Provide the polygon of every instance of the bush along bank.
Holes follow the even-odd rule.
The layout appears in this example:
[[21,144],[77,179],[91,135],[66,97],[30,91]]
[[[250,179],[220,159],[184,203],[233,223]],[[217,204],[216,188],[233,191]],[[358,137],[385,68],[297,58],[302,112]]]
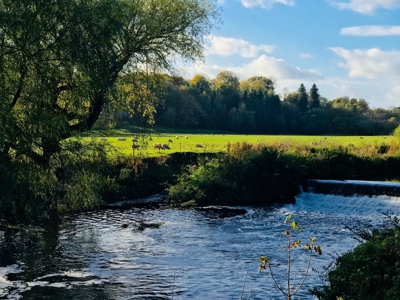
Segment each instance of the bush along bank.
[[395,217],[390,217],[390,226],[383,229],[376,229],[370,232],[364,229],[358,230],[359,237],[364,240],[359,246],[337,258],[333,270],[328,272],[326,285],[320,288],[315,288],[310,291],[321,300],[354,299],[377,300],[395,300],[400,299],[400,233],[399,220]]
[[51,164],[43,168],[28,162],[12,161],[0,157],[0,174],[2,178],[0,184],[0,227],[18,224],[26,224],[43,225],[57,220],[59,214],[65,214],[73,212],[93,210],[114,202],[147,196],[165,191],[166,187],[174,183],[183,166],[194,164],[205,154],[179,153],[162,157],[132,157],[122,156],[105,143],[101,144],[93,142],[84,144],[74,140],[64,144],[65,151],[54,157]]
[[294,202],[294,196],[300,192],[299,183],[301,179],[297,176],[300,174],[298,166],[290,161],[291,156],[281,155],[276,149],[264,147],[258,150],[250,149],[240,149],[236,152],[231,154],[221,156],[201,162],[199,164],[190,166],[178,179],[178,183],[170,187],[168,196],[170,203],[182,203],[190,201],[199,205],[210,205],[214,204],[223,205],[264,205],[276,202],[287,203]]
[[171,204],[190,205],[264,205],[276,203],[293,203],[297,194],[301,191],[300,186],[306,185],[306,181],[311,178],[324,179],[337,179],[388,180],[400,178],[400,157],[396,156],[388,157],[381,156],[369,157],[356,156],[343,148],[323,149],[304,148],[299,151],[281,151],[274,147],[256,146],[244,143],[228,145],[228,153],[211,159],[204,159],[195,164],[190,166],[179,176],[176,184],[171,185],[168,189],[168,198]]
[[[210,152],[210,154],[185,152],[183,153],[175,153],[164,156],[144,158],[125,158],[119,161],[116,165],[116,170],[118,170],[118,174],[116,174],[116,181],[119,187],[120,196],[124,199],[131,199],[145,197],[158,193],[165,192],[166,188],[176,183],[179,176],[187,165],[196,165],[205,160],[211,159],[217,155]],[[106,202],[115,202],[115,200],[110,194],[110,197],[104,197]]]

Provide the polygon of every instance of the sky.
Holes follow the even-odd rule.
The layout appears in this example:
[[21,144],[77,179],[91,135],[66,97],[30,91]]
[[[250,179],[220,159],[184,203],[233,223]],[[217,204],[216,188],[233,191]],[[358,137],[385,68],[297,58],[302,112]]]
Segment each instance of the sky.
[[222,23],[206,38],[204,60],[179,68],[179,75],[189,79],[197,74],[201,74],[212,80],[221,71],[233,71],[242,81],[254,76],[272,77],[275,81],[275,93],[282,93],[285,87],[291,92],[296,91],[302,82],[308,91],[315,82],[321,95],[329,100],[345,96],[358,99],[365,99],[372,108],[400,107],[400,0],[217,0],[220,10]]

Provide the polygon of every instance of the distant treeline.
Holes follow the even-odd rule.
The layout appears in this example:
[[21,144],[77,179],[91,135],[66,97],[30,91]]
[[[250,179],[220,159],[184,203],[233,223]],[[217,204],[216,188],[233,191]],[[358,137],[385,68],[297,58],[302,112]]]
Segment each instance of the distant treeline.
[[[286,88],[281,95],[275,92],[273,80],[262,76],[255,76],[241,82],[233,72],[226,71],[218,74],[216,78],[210,80],[201,75],[196,75],[191,81],[178,76],[159,75],[158,80],[152,79],[150,85],[148,79],[137,79],[134,88],[131,79],[120,78],[120,91],[123,84],[131,93],[136,95],[136,100],[120,101],[134,106],[133,110],[126,106],[121,106],[117,109],[110,106],[104,112],[97,125],[101,127],[110,126],[110,116],[113,125],[129,122],[139,125],[144,125],[150,121],[159,126],[175,128],[225,130],[240,133],[280,134],[302,134],[385,135],[390,134],[400,123],[400,109],[396,107],[388,109],[379,108],[371,109],[366,100],[344,97],[328,100],[319,94],[318,88],[314,83],[308,91],[302,83],[297,91],[289,92]],[[149,113],[148,107],[153,107],[154,111]],[[134,92],[140,85],[140,93]],[[143,113],[139,108],[143,106]]]

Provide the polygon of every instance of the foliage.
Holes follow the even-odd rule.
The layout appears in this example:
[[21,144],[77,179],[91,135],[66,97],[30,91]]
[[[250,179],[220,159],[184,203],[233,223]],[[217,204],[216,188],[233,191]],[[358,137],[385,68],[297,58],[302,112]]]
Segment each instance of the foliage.
[[304,275],[300,282],[295,287],[296,276],[292,274],[293,264],[293,253],[294,249],[300,248],[302,243],[300,239],[296,240],[293,239],[293,235],[296,230],[301,231],[303,230],[296,221],[292,219],[293,215],[287,215],[284,222],[286,224],[287,222],[287,229],[283,232],[287,237],[287,244],[285,244],[284,250],[288,253],[287,270],[287,286],[284,288],[280,282],[278,282],[277,278],[273,271],[271,264],[271,260],[267,257],[261,256],[260,260],[261,264],[258,270],[260,271],[268,267],[276,288],[289,300],[298,292],[303,285],[307,277],[311,264],[311,259],[313,251],[320,255],[322,254],[322,248],[316,243],[316,239],[315,237],[307,239],[310,241],[304,246],[304,250],[305,250],[310,252],[309,256],[306,270]]
[[305,87],[302,82],[298,90],[298,94],[297,105],[301,113],[303,113],[307,110],[308,104],[308,95],[306,91]]
[[319,95],[317,86],[314,83],[310,90],[309,95],[309,108],[311,109],[315,108],[319,108],[320,106],[320,95]]
[[121,110],[126,109],[130,117],[134,119],[136,124],[142,126],[154,124],[154,114],[156,111],[156,107],[162,100],[164,96],[166,88],[165,87],[165,76],[158,74],[139,72],[134,73],[130,72],[119,77],[116,83],[116,93],[113,100],[119,104]]
[[312,293],[322,300],[336,300],[339,295],[342,299],[389,300],[399,299],[400,295],[400,235],[400,228],[398,219],[395,216],[392,220],[392,226],[389,228],[372,231],[367,241],[358,246],[353,250],[346,253],[336,259],[335,268],[327,274],[328,285],[321,288],[313,288]]
[[230,152],[226,155],[221,155],[215,158],[199,162],[197,165],[192,166],[183,174],[178,179],[178,183],[169,188],[169,200],[175,202],[186,202],[194,199],[198,204],[246,205],[261,205],[269,203],[282,202],[294,202],[294,197],[299,191],[298,184],[299,180],[296,176],[301,176],[295,165],[291,162],[292,156],[281,155],[276,149],[269,147],[254,147],[247,143],[228,145]]
[[399,137],[400,137],[400,126],[396,127],[396,128],[393,133],[394,136]]
[[[376,135],[391,134],[400,123],[400,108],[380,109],[371,109],[365,100],[346,97],[337,98],[329,101],[320,95],[317,87],[314,83],[307,94],[305,85],[301,84],[298,90],[293,92],[285,91],[283,95],[275,94],[274,79],[260,76],[254,76],[239,82],[238,76],[228,70],[220,73],[213,79],[208,79],[201,75],[195,75],[190,81],[180,77],[180,81],[174,76],[170,81],[174,87],[167,90],[165,100],[162,106],[158,106],[155,115],[155,122],[159,125],[173,127],[199,129],[227,130],[238,133],[283,134],[325,134],[360,135]],[[185,102],[178,99],[185,99],[191,105],[185,105]],[[172,119],[170,113],[174,112]]]
[[[102,186],[113,187],[112,181],[104,180],[104,169],[97,170],[94,166],[95,159],[89,155],[75,160],[74,155],[79,155],[82,148],[77,142],[74,147],[67,147],[66,139],[91,129],[105,106],[113,110],[112,99],[117,92],[126,97],[118,97],[127,102],[132,111],[151,120],[154,109],[156,89],[139,71],[158,71],[172,68],[173,58],[180,57],[186,61],[202,57],[203,39],[218,20],[218,12],[213,2],[205,0],[106,0],[102,1],[92,0],[83,1],[71,0],[38,1],[22,0],[0,0],[0,8],[0,170],[5,176],[9,176],[8,182],[1,185],[0,205],[3,217],[14,220],[30,215],[43,216],[49,211],[58,209],[58,203],[67,208],[87,209],[100,203]],[[82,163],[86,167],[73,174],[68,168]],[[125,79],[132,77],[141,83],[140,89],[132,86],[132,81]],[[122,73],[131,75],[123,78]]]
[[299,185],[307,186],[306,179],[312,178],[327,179],[337,179],[341,180],[354,178],[366,180],[376,180],[400,178],[400,158],[396,156],[383,157],[376,155],[371,157],[352,154],[345,147],[317,148],[288,144],[284,144],[277,146],[269,146],[265,144],[256,145],[243,142],[241,143],[228,144],[226,148],[227,155],[221,154],[217,157],[209,160],[202,160],[189,168],[182,174],[178,176],[178,182],[169,188],[169,199],[174,202],[186,202],[194,199],[198,204],[246,205],[261,205],[275,203],[285,203],[293,201],[294,197],[299,191]]

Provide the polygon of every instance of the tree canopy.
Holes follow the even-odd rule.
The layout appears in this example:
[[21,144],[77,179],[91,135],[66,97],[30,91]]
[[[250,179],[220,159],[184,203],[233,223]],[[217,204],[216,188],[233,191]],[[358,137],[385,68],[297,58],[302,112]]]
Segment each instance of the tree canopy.
[[23,155],[41,164],[49,161],[50,156],[60,150],[60,141],[77,133],[90,129],[98,118],[102,108],[109,99],[108,94],[122,71],[132,73],[146,68],[157,69],[169,68],[177,55],[185,59],[201,58],[203,36],[209,32],[217,17],[216,7],[210,2],[194,0],[106,0],[102,1],[46,0],[31,1],[27,0],[2,0],[0,4],[0,67],[1,73],[0,84],[2,88],[0,101],[1,109],[0,122],[2,126],[0,150],[4,156],[11,153],[15,156]]
[[[0,0],[0,175],[14,179],[0,188],[9,191],[1,196],[12,200],[16,195],[17,187],[23,180],[19,170],[36,169],[48,178],[58,176],[55,157],[64,150],[63,141],[70,137],[90,129],[98,119],[103,107],[110,103],[117,88],[120,95],[125,95],[132,110],[140,110],[134,97],[146,95],[147,103],[154,101],[153,94],[141,87],[135,90],[135,86],[127,87],[129,79],[144,81],[142,75],[152,70],[169,69],[178,57],[187,60],[202,58],[203,39],[218,22],[218,10],[212,0],[37,0]],[[37,195],[48,197],[51,192],[38,191]],[[151,115],[152,110],[142,108],[142,113]],[[122,74],[133,74],[133,77],[123,77],[116,83]],[[18,169],[17,164],[24,166]]]

